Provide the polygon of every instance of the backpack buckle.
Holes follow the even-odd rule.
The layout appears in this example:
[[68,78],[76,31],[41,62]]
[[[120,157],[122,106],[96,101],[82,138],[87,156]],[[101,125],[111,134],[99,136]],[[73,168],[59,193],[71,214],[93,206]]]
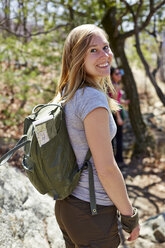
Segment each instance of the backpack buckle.
[[83,170],[88,169],[89,163],[90,162],[86,160],[85,162],[84,160],[84,163],[81,169]]

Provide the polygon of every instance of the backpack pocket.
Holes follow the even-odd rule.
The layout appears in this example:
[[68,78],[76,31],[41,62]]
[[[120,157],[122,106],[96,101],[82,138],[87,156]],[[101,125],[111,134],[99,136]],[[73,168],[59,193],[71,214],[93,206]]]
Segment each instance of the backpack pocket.
[[54,118],[53,115],[50,115],[46,117],[39,120],[33,122],[34,130],[35,133],[38,141],[39,146],[41,147],[55,137],[57,133],[54,122]]

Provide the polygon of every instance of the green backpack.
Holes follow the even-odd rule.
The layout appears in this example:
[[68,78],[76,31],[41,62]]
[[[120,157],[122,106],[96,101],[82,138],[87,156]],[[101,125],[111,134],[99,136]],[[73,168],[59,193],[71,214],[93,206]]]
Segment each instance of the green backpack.
[[9,151],[0,158],[0,165],[6,163],[14,153],[15,151],[24,146],[24,155],[22,165],[25,170],[28,177],[34,186],[42,195],[47,193],[54,197],[55,200],[62,200],[70,195],[78,184],[81,174],[84,169],[88,169],[89,173],[89,185],[90,203],[92,214],[97,214],[94,188],[93,171],[92,166],[89,160],[91,156],[90,150],[88,150],[84,163],[81,169],[79,169],[74,152],[70,143],[69,137],[66,125],[64,109],[61,103],[57,104],[52,103],[48,104],[38,105],[32,110],[32,114],[25,118],[24,125],[24,134],[13,149]]

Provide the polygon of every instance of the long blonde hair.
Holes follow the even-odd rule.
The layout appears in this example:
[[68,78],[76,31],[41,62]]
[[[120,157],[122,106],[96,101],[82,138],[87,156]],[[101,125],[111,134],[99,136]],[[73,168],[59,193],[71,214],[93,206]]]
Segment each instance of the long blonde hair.
[[[72,98],[78,88],[88,86],[98,89],[107,93],[107,87],[111,93],[114,93],[114,89],[112,84],[110,80],[110,76],[104,78],[98,83],[93,80],[93,78],[86,74],[84,67],[84,60],[87,50],[92,39],[94,35],[101,33],[107,40],[107,34],[100,28],[95,25],[91,24],[84,24],[86,25],[81,25],[73,29],[69,34],[64,44],[61,73],[57,90],[57,95],[59,92],[61,96],[60,100],[66,99],[64,100],[67,102]],[[118,104],[112,99],[110,98],[108,99],[111,110],[114,111],[118,110]]]

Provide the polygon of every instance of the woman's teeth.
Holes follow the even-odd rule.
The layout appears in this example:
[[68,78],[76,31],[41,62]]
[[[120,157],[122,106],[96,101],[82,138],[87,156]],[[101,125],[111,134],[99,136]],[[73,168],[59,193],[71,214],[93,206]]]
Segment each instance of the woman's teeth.
[[108,61],[107,63],[98,65],[98,67],[104,67],[108,66]]

